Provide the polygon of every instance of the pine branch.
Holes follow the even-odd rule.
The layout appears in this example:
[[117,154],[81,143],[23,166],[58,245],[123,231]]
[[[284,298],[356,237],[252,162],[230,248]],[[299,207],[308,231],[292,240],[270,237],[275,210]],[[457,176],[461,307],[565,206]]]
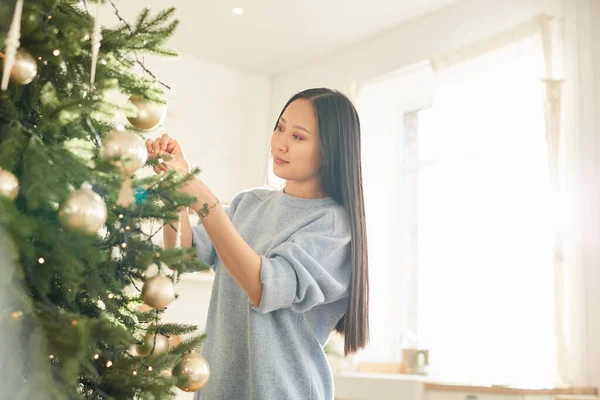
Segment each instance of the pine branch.
[[203,343],[207,336],[206,334],[201,334],[203,335],[196,336],[190,339],[185,340],[180,344],[174,348],[170,350],[170,353],[175,354],[184,354],[192,351],[196,349],[201,347]]
[[182,335],[192,333],[197,330],[197,326],[193,325],[173,323],[163,323],[161,324],[156,324],[153,328],[156,332],[162,334],[166,336],[177,335]]

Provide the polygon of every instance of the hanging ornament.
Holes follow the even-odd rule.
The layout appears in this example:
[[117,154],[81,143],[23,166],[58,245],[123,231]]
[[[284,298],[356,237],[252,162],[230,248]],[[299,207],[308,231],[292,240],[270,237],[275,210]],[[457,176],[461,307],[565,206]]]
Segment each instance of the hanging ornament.
[[19,85],[25,85],[30,83],[34,79],[37,74],[37,63],[34,57],[22,48],[17,51],[15,58],[11,71],[10,76],[10,82]]
[[134,189],[134,195],[135,201],[138,205],[142,204],[147,200],[148,196],[148,192],[145,188],[141,187],[139,187]]
[[17,52],[20,46],[20,34],[21,20],[23,4],[23,0],[17,0],[15,6],[13,17],[5,42],[5,53],[4,57],[2,79],[0,83],[0,87],[2,91],[5,91],[8,87],[9,80]]
[[188,378],[181,382],[176,385],[181,389],[187,392],[194,392],[200,390],[208,381],[210,373],[209,366],[205,358],[196,353],[189,353],[184,355],[179,363],[173,368],[172,376]]
[[171,348],[171,349],[180,345],[181,344],[183,340],[181,336],[179,335],[171,335],[169,338],[169,348]]
[[136,350],[138,355],[144,357],[150,354],[157,355],[161,353],[165,352],[169,350],[170,346],[169,338],[161,334],[149,333],[145,336],[143,343],[136,346]]
[[93,90],[95,80],[97,61],[102,38],[101,33],[99,18],[100,10],[102,2],[98,1],[95,20],[94,18],[94,23],[91,40],[92,60],[90,78],[90,86]]
[[128,117],[129,122],[135,127],[142,130],[152,130],[162,124],[166,115],[166,105],[158,103],[153,103],[139,96],[131,96],[129,99],[137,109],[137,117]]
[[146,312],[154,309],[146,304],[142,304],[138,306],[137,305],[136,310],[139,312]]
[[115,129],[110,132],[103,141],[101,152],[101,156],[105,158],[120,158],[115,161],[115,165],[119,167],[123,175],[130,174],[142,167],[146,162],[148,154],[146,146],[142,138],[133,132],[118,130]]
[[171,303],[175,298],[175,290],[173,282],[168,277],[161,273],[158,273],[157,275],[146,280],[142,289],[142,298],[145,303],[155,309],[160,309],[165,307]]
[[4,196],[8,197],[13,200],[17,197],[19,190],[19,182],[15,175],[8,171],[0,168],[0,196]]
[[94,233],[105,224],[107,217],[107,209],[105,203],[101,197],[92,190],[92,186],[85,181],[78,190],[71,192],[60,208],[58,215],[61,225],[68,229],[75,229],[82,230],[89,233]]
[[135,200],[129,175],[143,166],[147,160],[148,154],[146,146],[141,137],[134,133],[128,131],[112,130],[103,141],[100,156],[104,158],[118,159],[114,161],[114,165],[118,166],[121,173],[124,177],[116,204],[125,208],[129,207]]

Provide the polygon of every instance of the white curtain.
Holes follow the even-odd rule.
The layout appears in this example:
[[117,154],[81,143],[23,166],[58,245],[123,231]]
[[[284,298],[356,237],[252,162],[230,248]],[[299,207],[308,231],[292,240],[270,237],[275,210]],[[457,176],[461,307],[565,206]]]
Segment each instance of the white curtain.
[[[600,25],[592,23],[600,17],[600,4],[593,0],[563,0],[561,11],[565,32],[548,31],[546,16],[538,17],[508,33],[436,60],[435,108],[427,110],[427,85],[409,85],[397,77],[361,86],[356,100],[363,127],[363,161],[370,247],[372,300],[372,344],[360,357],[367,361],[398,362],[402,335],[414,330],[421,346],[431,351],[430,376],[445,380],[528,386],[600,386],[600,247],[600,192],[598,182],[600,153],[598,143],[600,79],[596,70],[600,62]],[[400,225],[404,224],[399,180],[419,170],[418,276],[412,276]],[[408,166],[398,155],[401,151],[405,117],[417,113],[420,162]],[[565,60],[564,71],[555,61]],[[416,289],[407,283],[419,280]],[[564,52],[558,51],[564,38]]]
[[562,0],[564,17],[565,59],[562,109],[560,159],[561,206],[566,210],[562,225],[564,249],[564,264],[557,264],[557,344],[560,375],[566,385],[600,387],[600,186],[600,144],[598,140],[600,127],[599,101],[600,97],[600,75],[598,71],[600,64],[600,3],[596,0]]
[[457,63],[437,66],[433,109],[422,116],[425,129],[419,132],[421,157],[436,161],[433,165],[422,170],[419,183],[419,315],[418,336],[429,347],[432,362],[430,375],[444,380],[486,384],[503,384],[530,387],[549,387],[556,383],[553,244],[556,223],[545,136],[543,100],[544,59],[539,35],[534,35]]

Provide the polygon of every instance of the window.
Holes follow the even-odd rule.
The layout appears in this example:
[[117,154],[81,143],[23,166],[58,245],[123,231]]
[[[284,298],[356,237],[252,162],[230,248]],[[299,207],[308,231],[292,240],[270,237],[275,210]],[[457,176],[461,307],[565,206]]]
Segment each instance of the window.
[[[360,357],[365,361],[400,362],[401,339],[410,333],[416,335],[419,347],[430,350],[430,377],[444,381],[477,384],[500,384],[534,387],[552,386],[555,370],[553,241],[554,237],[553,192],[550,180],[544,126],[542,77],[544,65],[539,36],[532,36],[451,65],[440,65],[433,74],[424,67],[361,88],[357,104],[363,125],[363,160],[371,277],[372,344]],[[416,75],[430,82],[415,86]],[[407,98],[419,99],[412,104]]]

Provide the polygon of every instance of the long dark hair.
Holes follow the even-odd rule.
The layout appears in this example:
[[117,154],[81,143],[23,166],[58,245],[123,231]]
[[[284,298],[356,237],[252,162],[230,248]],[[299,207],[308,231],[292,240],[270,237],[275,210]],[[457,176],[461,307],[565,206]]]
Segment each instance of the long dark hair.
[[323,192],[345,207],[349,215],[351,226],[351,252],[352,274],[349,300],[346,312],[334,329],[345,336],[344,352],[347,355],[365,347],[369,339],[369,321],[368,317],[369,295],[366,226],[362,183],[361,160],[360,123],[356,108],[345,95],[337,91],[324,88],[314,88],[297,93],[287,102],[280,114],[276,124],[288,105],[297,99],[305,99],[312,103],[317,121],[323,162],[320,171],[320,176]]

